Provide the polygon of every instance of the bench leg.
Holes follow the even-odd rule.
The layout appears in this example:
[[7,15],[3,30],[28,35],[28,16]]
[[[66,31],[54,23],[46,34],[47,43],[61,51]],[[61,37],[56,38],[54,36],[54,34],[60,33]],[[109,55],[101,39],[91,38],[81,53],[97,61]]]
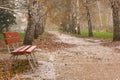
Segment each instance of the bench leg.
[[18,59],[18,55],[12,55],[10,58],[10,60],[17,60]]
[[33,56],[32,55],[31,53],[30,55],[35,67],[37,66],[37,65]]
[[8,52],[10,53],[11,52],[8,44],[7,46]]
[[13,54],[10,58],[10,60],[13,60],[15,57]]
[[34,58],[37,64],[38,64],[37,58],[36,57],[34,53],[33,54]]
[[34,62],[36,65],[37,66],[38,66],[38,62],[36,57],[34,53],[32,53],[34,61]]
[[34,68],[31,62],[28,54],[27,53],[26,57],[29,62],[30,65],[32,69],[33,72],[34,70]]
[[15,57],[16,61],[18,59],[18,55],[16,55]]

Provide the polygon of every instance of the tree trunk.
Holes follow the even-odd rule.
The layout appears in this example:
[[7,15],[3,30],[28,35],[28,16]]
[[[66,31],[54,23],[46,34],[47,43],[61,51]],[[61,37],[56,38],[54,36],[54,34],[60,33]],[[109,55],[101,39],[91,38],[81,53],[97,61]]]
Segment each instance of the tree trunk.
[[81,34],[80,30],[80,26],[78,24],[77,29],[77,33],[80,34]]
[[76,16],[77,22],[77,34],[81,34],[80,31],[80,10],[79,12],[80,6],[80,0],[77,0],[76,4],[76,8],[77,14],[76,12],[77,18]]
[[25,35],[23,44],[26,45],[32,45],[32,42],[34,38],[34,26],[35,28],[32,16],[30,13],[32,12],[28,11],[28,23],[27,30]]
[[28,13],[28,24],[25,36],[23,44],[26,45],[32,45],[32,44],[34,37],[35,26],[37,22],[38,18],[37,20],[37,14],[36,16],[37,10],[37,6],[36,8],[37,2],[34,0],[29,0]]
[[39,26],[39,24],[38,22],[35,26],[34,38],[35,39],[37,39],[39,35],[39,28],[38,30]]
[[99,31],[102,29],[103,25],[101,13],[100,2],[101,1],[97,1],[98,11],[99,9],[99,15],[100,23],[100,27]]
[[93,37],[92,25],[91,20],[90,14],[88,10],[88,15],[87,13],[88,19],[88,25],[89,37]]
[[87,1],[86,3],[86,7],[85,5],[87,13],[88,26],[88,33],[89,37],[93,37],[92,25],[90,12],[88,6],[87,5]]
[[120,28],[119,24],[120,26],[119,21],[119,10],[117,6],[117,1],[116,1],[112,8],[113,14],[113,25],[114,29],[113,34],[113,41],[120,41]]

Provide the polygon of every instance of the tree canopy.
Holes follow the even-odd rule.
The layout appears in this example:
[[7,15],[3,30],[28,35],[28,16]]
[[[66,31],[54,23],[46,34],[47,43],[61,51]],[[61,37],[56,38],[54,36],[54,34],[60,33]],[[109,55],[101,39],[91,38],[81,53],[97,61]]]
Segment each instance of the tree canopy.
[[16,18],[13,13],[9,12],[9,11],[1,9],[0,12],[0,32],[4,31],[3,30],[3,29],[8,28],[11,24],[15,24],[17,22],[15,20]]

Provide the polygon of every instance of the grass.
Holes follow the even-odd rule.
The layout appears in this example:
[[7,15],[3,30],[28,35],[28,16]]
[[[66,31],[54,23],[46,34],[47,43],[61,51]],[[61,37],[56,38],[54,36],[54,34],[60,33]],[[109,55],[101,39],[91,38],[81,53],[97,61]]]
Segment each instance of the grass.
[[[112,39],[113,37],[113,33],[111,32],[99,31],[93,31],[94,38],[93,36],[93,38],[106,39]],[[86,30],[81,30],[81,35],[75,34],[71,34],[70,32],[70,35],[81,37],[85,38],[89,38],[88,35],[88,31]],[[61,31],[64,32],[62,30],[58,30],[61,32]],[[68,33],[67,32],[67,34],[68,34]]]
[[94,31],[94,36],[97,38],[110,39],[114,38],[113,37],[113,33],[107,32],[102,32]]
[[81,35],[79,36],[84,37],[88,37],[88,31],[86,30],[81,30]]
[[0,44],[3,45],[4,39],[2,33],[0,33]]
[[4,34],[0,33],[0,40],[3,40],[3,35]]
[[[94,38],[93,36],[93,38],[108,39],[112,39],[113,38],[113,34],[109,32],[101,31],[93,31]],[[88,37],[88,31],[86,30],[81,30],[81,35],[79,36],[84,37]]]
[[19,36],[22,38],[20,39],[24,39],[25,33],[19,33]]

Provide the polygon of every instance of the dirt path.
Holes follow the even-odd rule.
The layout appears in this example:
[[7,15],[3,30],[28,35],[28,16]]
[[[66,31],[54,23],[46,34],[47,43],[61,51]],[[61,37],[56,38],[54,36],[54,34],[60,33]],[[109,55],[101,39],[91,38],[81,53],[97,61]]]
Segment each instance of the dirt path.
[[[101,41],[99,40],[88,39],[78,38],[68,35],[56,32],[48,32],[51,34],[55,35],[57,39],[54,41],[60,43],[74,44],[75,46],[69,48],[65,48],[61,46],[61,48],[56,51],[53,51],[51,52],[39,49],[37,49],[36,56],[37,54],[37,58],[40,64],[38,69],[37,69],[35,73],[31,74],[30,74],[34,79],[35,80],[120,80],[120,53],[115,53],[114,50],[116,48],[103,47],[105,46],[100,45]],[[22,75],[21,75],[22,77],[24,76]],[[36,79],[35,78],[34,75],[35,77],[36,75]],[[25,74],[24,75],[25,77]]]
[[101,41],[99,40],[86,39],[73,37],[68,35],[58,33],[54,32],[49,32],[56,35],[60,40],[57,41],[62,42],[70,44],[74,44],[77,45],[71,48],[68,48],[60,50],[59,50],[57,54],[56,53],[54,54],[55,58],[53,63],[54,63],[55,68],[56,72],[56,80],[120,80],[120,53],[116,53],[114,52],[114,48],[105,47],[100,45]]

